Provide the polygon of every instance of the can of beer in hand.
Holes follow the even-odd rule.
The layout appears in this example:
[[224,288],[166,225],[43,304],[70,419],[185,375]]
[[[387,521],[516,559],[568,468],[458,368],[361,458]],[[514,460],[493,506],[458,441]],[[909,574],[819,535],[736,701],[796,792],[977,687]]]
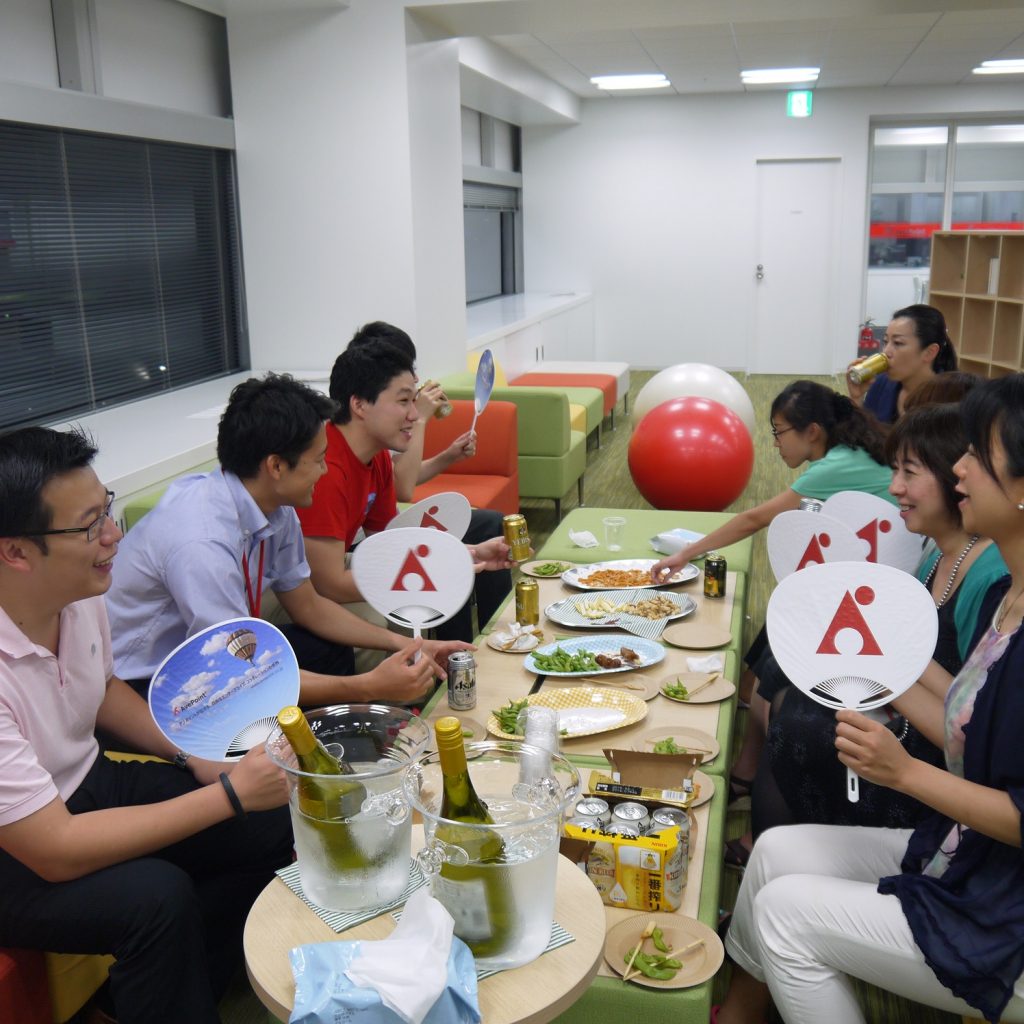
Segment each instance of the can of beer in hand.
[[467,711],[475,708],[477,702],[476,687],[476,668],[474,654],[468,651],[457,651],[450,655],[447,670],[448,704],[453,711]]
[[503,536],[510,550],[509,559],[515,562],[523,562],[529,557],[530,547],[530,539],[526,519],[521,513],[503,516]]
[[847,370],[847,375],[850,381],[856,384],[867,384],[879,375],[889,369],[889,361],[883,352],[877,352],[856,363]]
[[802,497],[799,502],[799,509],[814,512],[821,512],[823,508],[824,503],[820,500],[808,497]]
[[[453,410],[451,403],[445,398],[440,405],[435,408],[433,415],[436,419],[442,419],[450,415]],[[419,390],[421,391],[428,387],[438,383],[432,379],[428,379],[420,386]]]
[[539,622],[539,585],[535,579],[523,578],[518,581],[515,586],[515,609],[516,621],[523,626],[536,626]]
[[727,563],[725,557],[713,552],[706,555],[704,567],[704,598],[724,598],[726,594],[726,583]]

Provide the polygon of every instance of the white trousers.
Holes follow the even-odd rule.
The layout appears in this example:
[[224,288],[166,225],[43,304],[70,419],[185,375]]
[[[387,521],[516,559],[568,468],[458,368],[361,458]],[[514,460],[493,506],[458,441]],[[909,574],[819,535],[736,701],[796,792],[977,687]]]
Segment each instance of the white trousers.
[[[899,873],[910,830],[812,825],[800,825],[770,829],[758,839],[745,873],[726,942],[731,957],[751,976],[768,984],[775,1005],[786,1024],[863,1024],[864,1019],[848,976],[852,976],[911,1000],[952,1013],[980,1017],[980,1012],[955,996],[937,980],[914,941],[897,896],[877,893],[878,878]],[[1018,981],[1015,995],[1003,1012],[1002,1021],[1024,1022],[1024,986]]]

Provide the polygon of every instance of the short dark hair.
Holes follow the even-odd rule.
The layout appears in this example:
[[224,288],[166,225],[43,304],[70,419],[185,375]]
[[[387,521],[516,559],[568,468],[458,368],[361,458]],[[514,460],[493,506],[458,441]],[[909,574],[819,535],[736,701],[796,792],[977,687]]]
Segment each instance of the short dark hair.
[[904,405],[904,413],[926,405],[961,402],[964,396],[984,381],[982,377],[965,371],[953,370],[936,375],[925,381],[907,395]]
[[262,378],[251,378],[237,385],[232,391],[226,408],[220,419],[217,438],[217,457],[223,468],[241,478],[250,479],[258,475],[260,465],[268,455],[278,455],[293,469],[301,456],[310,446],[324,422],[334,415],[337,406],[330,398],[285,374],[268,373]]
[[896,311],[891,315],[893,320],[903,318],[909,319],[915,324],[915,334],[919,342],[920,348],[924,349],[933,344],[938,345],[938,352],[931,366],[936,374],[958,369],[957,356],[942,312],[936,308],[925,304],[914,304]]
[[359,347],[373,341],[382,341],[390,343],[401,351],[414,363],[417,357],[416,349],[409,334],[400,328],[382,321],[376,321],[363,326],[355,333],[349,343],[348,348]]
[[965,452],[968,444],[958,406],[955,402],[920,406],[906,413],[896,421],[886,439],[885,454],[891,465],[910,452],[938,481],[945,507],[952,521],[961,526],[963,518],[958,504],[962,496],[956,490],[957,478],[952,468]]
[[[32,426],[0,435],[0,537],[21,537],[51,529],[53,510],[43,499],[42,492],[50,481],[69,472],[89,466],[98,451],[92,439],[81,430],[59,431],[44,427]],[[44,537],[30,537],[45,554],[48,550]]]
[[960,408],[968,441],[982,465],[992,478],[998,480],[993,461],[993,439],[997,430],[1006,455],[1008,471],[1016,479],[1024,478],[1024,373],[1014,373],[1003,377],[989,380],[969,393],[962,402]]
[[405,353],[388,341],[380,340],[370,340],[365,343],[349,347],[337,357],[331,373],[329,389],[331,396],[339,405],[333,422],[345,424],[351,420],[351,398],[356,397],[373,404],[394,378],[406,373],[414,376],[413,362]]
[[870,457],[881,465],[885,465],[882,436],[860,408],[849,398],[820,383],[807,380],[798,380],[790,383],[776,397],[771,406],[771,416],[782,416],[792,426],[802,431],[814,424],[820,426],[825,436],[826,452],[839,445],[865,450]]

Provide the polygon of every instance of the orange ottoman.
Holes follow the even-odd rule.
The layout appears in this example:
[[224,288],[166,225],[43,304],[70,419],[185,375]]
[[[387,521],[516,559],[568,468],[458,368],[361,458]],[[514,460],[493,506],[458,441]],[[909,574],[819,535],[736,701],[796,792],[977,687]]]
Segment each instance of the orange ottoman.
[[601,374],[528,372],[509,382],[513,386],[552,387],[588,387],[600,390],[603,396],[603,413],[606,418],[614,409],[617,393],[617,381],[614,376]]
[[44,958],[40,951],[4,948],[0,950],[0,1020],[20,1024],[51,1024],[51,1007]]

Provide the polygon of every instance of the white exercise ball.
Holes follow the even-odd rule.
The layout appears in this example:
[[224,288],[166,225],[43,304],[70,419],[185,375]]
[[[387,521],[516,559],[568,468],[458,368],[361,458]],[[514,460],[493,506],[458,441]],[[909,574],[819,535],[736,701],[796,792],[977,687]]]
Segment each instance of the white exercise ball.
[[696,363],[684,363],[669,367],[656,374],[643,386],[633,404],[631,414],[634,429],[647,413],[663,402],[682,397],[704,397],[720,403],[735,413],[745,425],[753,438],[755,423],[755,416],[752,402],[741,384],[727,372],[711,365]]

